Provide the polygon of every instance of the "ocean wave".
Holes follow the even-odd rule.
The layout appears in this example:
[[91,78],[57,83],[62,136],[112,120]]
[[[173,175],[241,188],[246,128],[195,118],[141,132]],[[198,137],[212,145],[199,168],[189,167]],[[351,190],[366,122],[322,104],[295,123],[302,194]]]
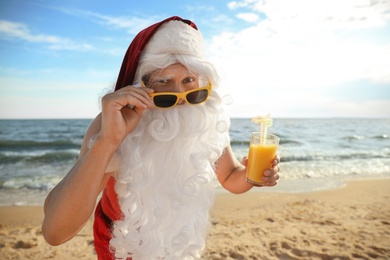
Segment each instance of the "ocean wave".
[[14,178],[6,180],[0,180],[0,189],[23,189],[36,190],[47,191],[52,189],[61,179],[60,177],[46,176],[42,176],[37,178],[25,177]]
[[61,152],[47,153],[43,154],[43,155],[26,158],[27,163],[28,162],[35,163],[37,162],[42,163],[49,163],[57,161],[65,161],[76,160],[78,156],[78,153],[76,153],[73,151],[59,151]]
[[344,140],[351,141],[356,141],[368,139],[374,139],[383,140],[390,139],[390,137],[386,134],[383,134],[379,135],[371,136],[357,135],[353,135],[344,137]]
[[[298,141],[287,139],[281,139],[279,145],[295,145],[299,146],[304,144]],[[231,142],[231,146],[247,146],[249,148],[250,143],[249,139],[248,141],[238,140],[232,140]]]
[[390,177],[390,173],[389,158],[380,158],[364,160],[357,158],[353,159],[347,160],[327,160],[307,162],[308,161],[298,161],[282,162],[281,167],[281,179],[300,179],[330,177],[353,176],[386,175]]
[[18,153],[0,153],[0,164],[10,164],[23,163],[30,164],[49,163],[62,162],[75,161],[78,156],[78,150],[74,149],[75,150],[69,149],[68,150],[58,151],[52,152],[52,151],[40,153],[29,153],[27,154],[22,152]]
[[321,158],[315,156],[309,155],[297,156],[299,155],[294,155],[290,156],[281,156],[281,162],[285,162],[302,161],[309,161],[318,160]]
[[280,145],[286,145],[284,144],[295,145],[302,145],[304,144],[298,141],[286,139],[281,139],[280,141]]
[[249,147],[250,143],[250,141],[233,140],[232,140],[231,140],[230,144],[232,145],[230,146],[245,146]]
[[379,135],[372,137],[375,139],[389,139],[390,137],[388,135],[384,134],[383,135]]
[[31,150],[52,149],[56,150],[71,149],[78,149],[81,147],[81,143],[77,143],[70,140],[43,141],[23,140],[0,140],[0,151],[4,151],[27,150]]
[[361,140],[365,139],[365,137],[361,135],[351,135],[353,136],[348,136],[344,138],[345,140],[350,141]]
[[314,161],[329,161],[327,162],[336,161],[342,161],[354,159],[383,159],[389,158],[389,154],[387,153],[383,154],[363,153],[352,153],[350,154],[311,154],[297,155],[293,155],[281,156],[281,162],[292,162],[296,161],[298,162],[307,161],[305,162]]

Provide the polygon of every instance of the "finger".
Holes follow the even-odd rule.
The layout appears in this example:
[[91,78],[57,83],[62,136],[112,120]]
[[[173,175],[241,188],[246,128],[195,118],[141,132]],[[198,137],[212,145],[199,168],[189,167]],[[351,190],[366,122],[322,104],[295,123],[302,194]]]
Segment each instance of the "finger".
[[155,107],[153,102],[149,96],[147,94],[146,96],[141,93],[135,92],[132,92],[127,95],[128,105],[134,106],[134,107],[153,108]]
[[134,107],[133,108],[134,111],[138,116],[140,119],[142,115],[145,109],[146,108],[140,107],[136,107],[138,106]]
[[142,97],[145,98],[149,108],[155,108],[155,105],[152,99],[149,95],[155,92],[154,91],[153,89],[145,88],[140,89],[144,92],[141,92]]
[[241,161],[241,163],[245,166],[247,166],[248,160],[248,158],[247,157],[243,157]]
[[272,163],[272,165],[273,167],[278,164],[280,163],[280,156],[278,155],[276,155]]
[[279,173],[280,172],[280,168],[281,169],[279,164],[275,165],[273,168],[273,170],[275,173]]
[[276,180],[275,182],[269,183],[265,183],[264,186],[271,187],[278,185],[277,184]]
[[263,178],[262,179],[264,183],[271,183],[275,182],[279,179],[279,175],[277,174],[270,176],[263,176]]
[[131,85],[124,87],[117,91],[117,92],[122,91],[132,91],[137,92],[145,96],[146,97],[147,97],[151,94],[154,93],[154,90],[150,88],[145,88],[135,87]]
[[271,176],[275,175],[276,174],[280,171],[280,167],[281,166],[277,165],[273,167],[266,170],[265,170],[263,175],[268,177]]
[[119,98],[118,102],[120,102],[123,107],[128,106],[132,108],[134,107],[153,108],[154,108],[154,104],[148,93],[152,93],[154,91],[144,88],[136,88],[132,86],[127,86],[113,93],[115,95]]

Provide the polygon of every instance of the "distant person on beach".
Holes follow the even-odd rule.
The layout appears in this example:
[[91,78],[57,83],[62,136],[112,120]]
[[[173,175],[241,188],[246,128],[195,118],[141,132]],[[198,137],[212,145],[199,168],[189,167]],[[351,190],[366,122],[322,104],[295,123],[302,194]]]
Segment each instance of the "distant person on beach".
[[[127,50],[116,84],[115,91],[102,97],[102,111],[94,120],[86,132],[78,161],[64,178],[49,194],[44,205],[45,216],[42,228],[43,234],[49,245],[60,245],[76,235],[95,211],[94,230],[94,242],[98,259],[191,259],[198,258],[205,246],[205,241],[209,225],[209,212],[213,205],[214,191],[218,180],[222,187],[233,193],[243,193],[254,187],[246,181],[246,158],[239,162],[235,157],[230,146],[229,129],[230,121],[223,105],[221,96],[217,92],[219,79],[215,68],[203,56],[203,39],[194,22],[176,17],[172,17],[144,29],[136,36]],[[279,156],[275,157],[273,167],[265,171],[264,186],[274,186],[279,178]],[[96,201],[103,190],[102,195],[96,207]]]

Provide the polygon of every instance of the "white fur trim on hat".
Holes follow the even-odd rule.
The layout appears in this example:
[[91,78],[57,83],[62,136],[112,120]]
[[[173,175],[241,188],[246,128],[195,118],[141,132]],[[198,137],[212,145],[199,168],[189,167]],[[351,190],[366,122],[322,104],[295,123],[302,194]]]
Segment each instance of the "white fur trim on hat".
[[181,21],[169,21],[161,26],[158,30],[152,37],[149,41],[144,50],[145,53],[156,54],[162,54],[166,53],[177,54],[191,55],[196,57],[203,58],[203,38],[200,32],[189,25]]

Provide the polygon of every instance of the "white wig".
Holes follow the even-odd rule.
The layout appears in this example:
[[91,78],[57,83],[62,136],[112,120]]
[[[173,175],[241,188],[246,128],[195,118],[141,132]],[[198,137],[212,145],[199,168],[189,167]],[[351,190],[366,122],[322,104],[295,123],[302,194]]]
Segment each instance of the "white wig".
[[219,83],[219,76],[213,64],[206,60],[204,56],[203,38],[200,32],[182,21],[169,21],[161,26],[159,30],[154,34],[146,46],[140,58],[135,78],[135,82],[139,83],[145,75],[147,75],[156,70],[163,69],[173,64],[179,63],[183,65],[192,72],[200,76],[200,80],[205,80],[210,81],[215,88]]

